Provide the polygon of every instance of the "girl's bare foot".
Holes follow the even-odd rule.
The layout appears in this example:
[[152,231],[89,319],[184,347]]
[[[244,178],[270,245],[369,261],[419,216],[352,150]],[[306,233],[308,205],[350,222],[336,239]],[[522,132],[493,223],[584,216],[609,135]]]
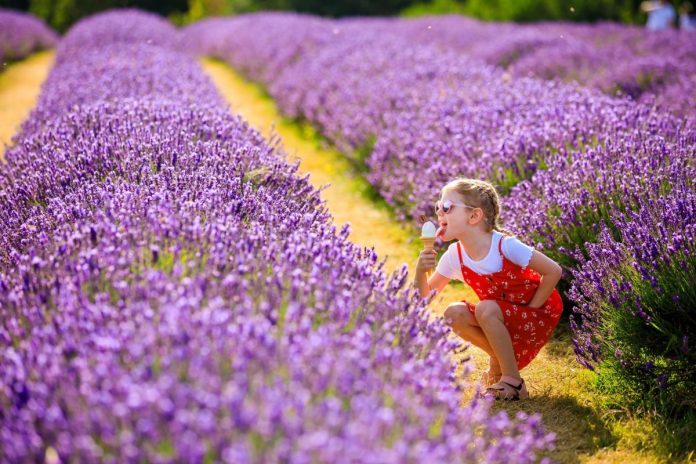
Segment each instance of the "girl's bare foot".
[[491,372],[490,370],[483,373],[481,379],[481,383],[484,387],[488,387],[500,381],[502,374],[499,372]]
[[483,373],[481,380],[481,382],[484,387],[488,387],[495,383],[499,381],[502,375],[501,368],[498,362],[494,357],[490,357],[489,362],[489,367],[488,371]]

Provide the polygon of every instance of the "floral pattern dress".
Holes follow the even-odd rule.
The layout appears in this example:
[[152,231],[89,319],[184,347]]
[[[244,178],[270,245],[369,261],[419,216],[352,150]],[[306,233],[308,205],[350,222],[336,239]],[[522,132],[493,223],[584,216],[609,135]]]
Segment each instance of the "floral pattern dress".
[[[481,300],[495,300],[503,312],[504,323],[510,334],[519,370],[528,365],[550,338],[560,318],[563,307],[561,296],[555,288],[553,292],[540,308],[534,308],[527,305],[536,293],[541,277],[537,271],[529,268],[523,268],[507,259],[502,252],[503,236],[498,245],[498,250],[503,260],[503,266],[500,271],[490,274],[478,274],[463,264],[461,245],[457,242],[457,249],[464,281],[470,286]],[[464,300],[473,315],[475,305]]]

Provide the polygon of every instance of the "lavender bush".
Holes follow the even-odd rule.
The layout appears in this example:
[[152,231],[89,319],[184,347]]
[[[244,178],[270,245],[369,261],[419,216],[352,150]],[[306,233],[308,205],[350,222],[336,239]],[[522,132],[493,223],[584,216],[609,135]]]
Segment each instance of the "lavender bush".
[[[694,266],[689,240],[695,221],[693,205],[694,149],[695,135],[679,138],[677,144],[657,137],[648,144],[635,132],[620,141],[610,141],[604,146],[594,148],[571,160],[557,156],[546,170],[538,172],[531,181],[520,184],[507,199],[513,211],[538,210],[535,214],[508,215],[508,221],[517,227],[536,231],[535,238],[543,243],[549,254],[566,263],[572,274],[572,287],[567,295],[576,306],[570,323],[575,335],[573,341],[580,363],[591,368],[611,365],[617,359],[622,360],[615,372],[623,376],[640,391],[663,390],[670,406],[684,405],[683,391],[693,386],[696,378],[692,369],[682,369],[693,355],[684,345],[675,346],[675,340],[689,340],[696,331],[692,313],[693,273],[688,270]],[[661,368],[649,375],[642,375],[636,365],[662,365],[665,359],[674,382],[665,384]],[[612,175],[614,171],[631,173],[631,177]],[[669,362],[675,351],[683,354],[681,358]]]
[[[535,462],[539,451],[550,448],[552,438],[543,431],[538,417],[491,415],[488,402],[475,401],[462,408],[460,388],[449,353],[462,347],[446,339],[447,327],[429,319],[424,304],[404,289],[405,271],[386,277],[375,253],[349,243],[347,229],[336,231],[318,194],[274,146],[226,109],[209,81],[196,71],[192,59],[165,46],[138,42],[161,23],[150,15],[131,11],[94,17],[74,26],[82,33],[66,36],[37,108],[0,167],[0,386],[0,456],[9,462],[38,461],[57,456],[66,461],[164,461],[290,462],[374,460],[380,462]],[[87,25],[104,27],[106,17],[112,32],[90,31]],[[128,52],[142,60],[139,68],[128,60]],[[93,84],[83,79],[91,69],[97,77]],[[132,35],[132,42],[107,39]],[[88,43],[93,36],[104,42]]]
[[605,23],[590,25],[558,22],[524,25],[480,22],[458,16],[421,18],[409,21],[400,21],[392,27],[396,32],[405,37],[454,49],[506,69],[516,76],[531,76],[577,82],[587,87],[600,90],[611,95],[624,95],[638,101],[657,105],[682,117],[692,117],[696,96],[696,51],[693,46],[693,35],[687,31],[647,31],[642,27]]
[[[455,175],[482,177],[495,181],[505,193],[522,180],[529,179],[560,151],[569,156],[610,141],[622,140],[632,133],[648,144],[659,130],[672,141],[684,128],[677,119],[661,115],[652,108],[602,96],[595,92],[530,78],[510,79],[510,75],[454,52],[423,45],[411,46],[400,37],[404,32],[398,21],[374,20],[331,21],[288,14],[263,14],[199,22],[183,32],[187,42],[196,50],[222,58],[265,85],[287,115],[307,119],[345,152],[367,153],[368,178],[403,218],[427,214],[439,187]],[[264,31],[284,31],[280,35]]]
[[[167,20],[155,14],[142,12],[138,10],[125,8],[108,11],[85,18],[72,26],[67,32],[64,40],[60,42],[61,51],[57,59],[64,57],[68,59],[74,58],[78,50],[88,48],[100,48],[106,45],[128,44],[151,45],[172,49],[178,48],[176,29]],[[142,20],[146,16],[148,23],[147,27],[142,27]]]
[[[546,169],[538,171],[532,179],[518,184],[506,199],[505,221],[515,229],[527,231],[528,236],[557,258],[573,268],[577,263],[570,252],[578,248],[584,251],[586,242],[595,242],[603,223],[617,233],[620,227],[612,220],[612,211],[634,210],[672,193],[668,186],[674,181],[688,178],[696,156],[694,148],[696,133],[691,129],[685,129],[682,122],[674,118],[654,114],[646,107],[636,106],[622,123],[643,122],[636,129],[632,128],[603,141],[600,145],[572,153],[561,151],[559,156],[549,159]],[[631,173],[629,177],[616,173]]]
[[38,50],[54,47],[59,38],[56,32],[54,31],[40,19],[28,14],[3,8],[0,8],[0,64],[4,62],[17,60],[21,59]]
[[[680,394],[696,382],[693,370],[682,370],[685,380],[677,385],[673,374],[691,360],[689,349],[672,361],[676,340],[692,340],[696,329],[690,303],[675,313],[671,301],[689,301],[694,285],[691,260],[673,260],[669,242],[653,249],[650,260],[640,264],[638,247],[646,243],[635,230],[662,240],[659,204],[678,204],[693,193],[696,135],[691,108],[683,119],[647,102],[643,88],[632,99],[611,97],[593,89],[518,75],[513,66],[554,47],[558,34],[566,35],[579,54],[596,40],[606,40],[618,47],[603,58],[603,64],[628,62],[631,55],[641,64],[656,59],[656,54],[637,52],[644,43],[653,43],[652,51],[679,50],[681,65],[663,74],[690,82],[691,55],[679,35],[659,34],[632,45],[635,30],[605,25],[571,28],[564,25],[523,28],[506,23],[497,30],[472,21],[447,18],[441,20],[328,20],[288,14],[263,14],[204,21],[184,30],[183,35],[196,51],[220,57],[264,85],[287,115],[308,120],[344,151],[363,158],[368,179],[405,220],[433,213],[430,205],[445,182],[460,174],[495,181],[503,194],[505,225],[567,267],[564,289],[574,286],[568,295],[577,308],[573,323],[578,359],[587,366],[613,362],[616,347],[620,350],[627,380],[638,379],[631,366],[652,356],[656,374],[645,376],[643,386],[662,386],[669,406],[682,407]],[[682,207],[679,225],[666,230],[677,235],[696,222],[692,209]],[[622,297],[633,291],[652,319],[646,325],[635,300]],[[611,239],[614,261],[597,260]],[[653,339],[655,351],[641,353],[642,342]],[[638,223],[634,214],[650,215],[652,225]],[[485,64],[482,60],[509,67],[508,71]],[[613,73],[602,82],[616,83],[618,74]],[[615,279],[612,294],[603,279]],[[582,71],[588,76],[601,72],[589,68]],[[615,319],[626,329],[619,336]],[[661,92],[659,85],[649,92]]]
[[[627,383],[623,387],[645,400],[666,404],[673,411],[696,410],[696,403],[690,394],[696,386],[696,354],[693,348],[696,323],[693,312],[696,302],[696,268],[695,239],[696,194],[686,177],[676,176],[666,185],[663,178],[648,179],[645,186],[651,189],[652,200],[626,212],[612,211],[614,234],[608,229],[601,230],[597,243],[588,245],[587,256],[579,256],[583,265],[573,271],[575,279],[569,295],[578,306],[571,323],[575,332],[574,345],[579,358],[586,367],[609,369],[617,374]],[[661,196],[656,193],[665,188],[669,189],[669,195]],[[687,170],[692,180],[695,173],[692,164]]]
[[[195,62],[178,53],[163,51],[162,47],[139,43],[128,44],[107,42],[100,47],[83,46],[74,55],[62,49],[72,47],[67,38],[59,47],[56,67],[50,74],[44,84],[52,90],[42,93],[34,111],[34,116],[26,121],[23,127],[25,133],[32,133],[36,131],[56,114],[62,114],[74,107],[91,103],[95,101],[117,101],[122,98],[156,97],[169,98],[176,94],[182,104],[194,104],[198,102],[208,102],[222,104],[217,92]],[[178,79],[163,78],[161,74],[154,72],[144,72],[143,69],[177,69]],[[63,60],[69,60],[66,66],[61,65]]]

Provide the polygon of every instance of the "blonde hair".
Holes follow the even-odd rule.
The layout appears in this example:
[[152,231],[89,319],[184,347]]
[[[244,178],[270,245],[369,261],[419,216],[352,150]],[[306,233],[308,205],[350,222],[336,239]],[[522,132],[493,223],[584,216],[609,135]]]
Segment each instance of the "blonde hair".
[[500,198],[494,186],[486,181],[466,178],[460,178],[452,181],[443,187],[442,192],[446,190],[454,191],[463,197],[467,204],[482,209],[487,232],[494,230],[507,235],[514,235],[509,231],[500,226],[499,222],[500,214]]

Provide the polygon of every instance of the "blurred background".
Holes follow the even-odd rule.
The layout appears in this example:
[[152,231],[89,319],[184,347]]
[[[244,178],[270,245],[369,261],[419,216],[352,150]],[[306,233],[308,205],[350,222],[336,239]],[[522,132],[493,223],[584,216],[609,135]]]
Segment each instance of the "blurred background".
[[10,8],[27,11],[42,18],[57,31],[64,32],[73,23],[83,17],[99,11],[119,7],[136,7],[158,13],[168,17],[177,24],[182,25],[210,16],[226,15],[264,10],[290,10],[332,17],[390,15],[412,16],[453,13],[463,14],[484,20],[524,22],[554,20],[593,22],[605,20],[639,24],[645,23],[645,14],[640,11],[641,0],[381,0],[377,2],[369,0],[335,0],[328,2],[320,0],[104,0],[97,2],[90,0],[0,0],[0,7]]

